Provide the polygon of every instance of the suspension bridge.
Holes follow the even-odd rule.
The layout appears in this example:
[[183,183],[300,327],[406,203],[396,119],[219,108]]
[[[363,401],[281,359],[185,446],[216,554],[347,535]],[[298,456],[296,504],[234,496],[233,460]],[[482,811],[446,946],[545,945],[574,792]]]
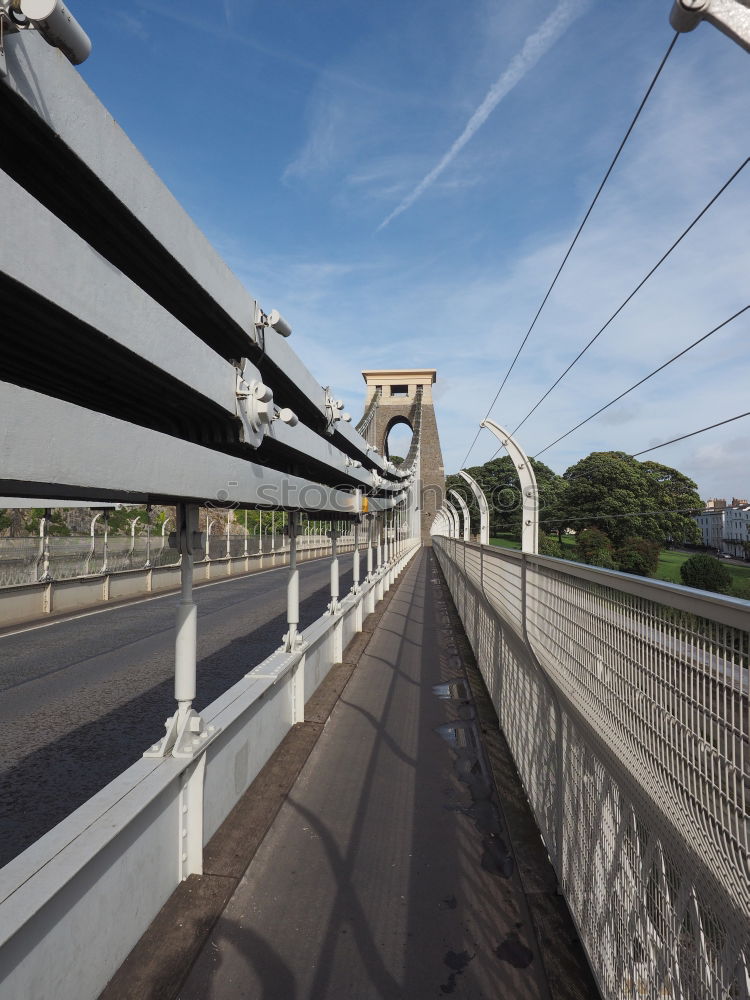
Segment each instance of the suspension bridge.
[[[35,581],[0,589],[9,732],[25,728],[13,705],[69,724],[45,758],[59,798],[110,744],[132,761],[9,852],[0,873],[0,997],[66,1000],[129,997],[597,997],[613,1000],[750,1000],[749,632],[748,602],[539,555],[539,488],[519,437],[489,415],[537,320],[531,326],[481,425],[512,458],[522,499],[522,549],[518,553],[489,546],[489,505],[479,485],[462,470],[480,531],[472,538],[470,506],[455,490],[448,494],[432,389],[441,374],[433,369],[366,369],[363,416],[355,425],[332,387],[319,384],[294,349],[294,329],[278,311],[250,296],[76,72],[91,43],[60,0],[0,0],[0,192],[3,204],[0,279],[4,332],[0,490],[9,505],[170,505],[176,514],[157,542],[160,556],[133,567],[135,541],[114,568],[92,548],[60,553],[60,563],[89,560],[57,580],[46,515],[35,551],[16,557],[34,566]],[[212,547],[199,509],[279,511],[284,533],[270,548]],[[707,22],[749,47],[747,4],[738,0],[678,1],[671,17],[676,33]],[[155,662],[169,667],[154,702],[162,718],[145,745],[129,671],[145,678]],[[84,689],[97,685],[120,698],[93,707],[101,743],[81,743]],[[21,675],[8,643],[24,634],[49,650],[54,666],[38,670],[28,646]],[[402,423],[413,433],[401,465],[389,455],[389,435]],[[32,738],[25,762],[25,814],[43,797],[34,783]],[[207,660],[220,672],[234,644],[232,670],[208,682]],[[74,664],[82,631],[97,650]],[[259,615],[250,641],[235,613]],[[320,525],[311,540],[302,516]]]

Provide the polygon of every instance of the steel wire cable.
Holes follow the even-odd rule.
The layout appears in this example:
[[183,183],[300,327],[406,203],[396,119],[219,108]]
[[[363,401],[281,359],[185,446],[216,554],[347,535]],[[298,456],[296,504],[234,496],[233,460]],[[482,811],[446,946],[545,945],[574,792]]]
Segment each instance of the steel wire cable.
[[632,392],[680,358],[728,325],[741,315],[750,309],[750,305],[747,305],[692,343],[597,410],[536,453],[533,457],[537,458],[581,427]]
[[667,446],[703,433],[710,430],[733,422],[742,418],[750,416],[750,411],[746,412],[697,430],[677,437],[665,442],[631,454],[633,458]]
[[674,251],[695,226],[703,217],[750,162],[750,158],[746,158],[685,229],[677,238],[597,332],[588,342],[554,382],[537,401],[511,433],[514,435],[558,385],[614,320]]
[[[585,521],[596,519],[622,519],[675,514],[697,514],[705,512],[703,507],[694,507],[672,509],[652,510],[615,514],[604,513],[597,511],[576,517],[565,517],[540,519],[538,524],[549,524]],[[518,522],[493,525],[495,529],[518,529]]]
[[[572,240],[518,349],[484,418],[488,417],[496,403],[558,280],[619,158],[644,108],[679,37],[679,33],[676,33],[670,43],[612,160]],[[461,465],[463,469],[481,432],[480,427]]]

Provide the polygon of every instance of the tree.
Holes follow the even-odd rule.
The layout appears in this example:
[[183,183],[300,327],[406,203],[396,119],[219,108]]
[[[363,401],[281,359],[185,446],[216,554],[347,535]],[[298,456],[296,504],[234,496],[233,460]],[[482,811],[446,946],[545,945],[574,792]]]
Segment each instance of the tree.
[[612,543],[606,534],[596,527],[592,527],[580,531],[576,537],[576,550],[580,561],[596,566],[613,569],[617,568],[613,554]]
[[690,557],[680,566],[680,575],[684,585],[704,590],[722,593],[728,593],[732,584],[732,577],[728,568],[717,559],[709,555],[700,553]]
[[[483,490],[487,498],[490,516],[490,536],[509,533],[520,540],[523,504],[517,469],[509,456],[491,460],[480,467],[470,467],[467,471]],[[562,478],[542,462],[530,459],[537,481],[539,496],[540,518],[559,516],[559,495],[564,486]],[[479,512],[471,490],[464,480],[455,474],[446,478],[446,490],[454,489],[463,497],[470,509],[472,532],[476,533],[479,529]],[[558,530],[556,521],[551,530]]]
[[398,466],[403,464],[404,460],[403,456],[395,455],[390,455],[390,460],[394,465]]
[[[47,530],[49,535],[54,536],[68,536],[71,534],[70,529],[65,522],[63,514],[61,510],[52,510]],[[32,508],[26,514],[24,518],[24,527],[27,532],[31,534],[38,534],[42,518],[44,517],[44,508]]]
[[644,576],[651,576],[657,570],[660,549],[658,543],[652,540],[636,536],[628,536],[615,551],[615,558],[619,569],[623,572]]
[[539,554],[560,558],[564,558],[561,545],[557,538],[541,531],[539,533]]
[[622,452],[594,452],[568,469],[563,477],[567,484],[564,501],[567,518],[566,524],[576,529],[592,525],[606,532],[617,547],[628,537],[633,535],[657,541],[661,544],[697,538],[697,526],[690,516],[690,511],[703,508],[695,483],[674,469],[652,462],[641,462]]
[[670,544],[676,543],[681,544],[685,543],[694,544],[700,541],[700,532],[697,524],[691,515],[691,511],[702,509],[703,505],[697,492],[697,486],[695,482],[675,469],[652,461],[639,463],[651,483],[652,491],[651,495],[656,509],[681,513],[666,513],[659,516],[659,525],[664,534],[664,541]]

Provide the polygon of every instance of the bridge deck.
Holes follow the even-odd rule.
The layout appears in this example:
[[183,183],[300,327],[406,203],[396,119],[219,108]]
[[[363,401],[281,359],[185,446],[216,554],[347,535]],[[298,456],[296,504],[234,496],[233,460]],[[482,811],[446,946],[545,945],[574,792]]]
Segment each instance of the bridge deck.
[[[179,994],[182,1000],[214,998],[417,998],[438,996],[544,998],[551,995],[539,946],[482,743],[482,726],[450,624],[434,556],[425,548],[412,563],[297,780]],[[576,986],[570,996],[590,995]]]

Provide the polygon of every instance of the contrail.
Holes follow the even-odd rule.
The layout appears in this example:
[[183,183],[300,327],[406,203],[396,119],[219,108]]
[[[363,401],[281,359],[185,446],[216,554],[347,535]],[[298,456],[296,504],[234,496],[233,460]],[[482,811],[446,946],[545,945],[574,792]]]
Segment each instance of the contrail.
[[375,231],[380,231],[412,205],[430,187],[481,127],[501,100],[516,86],[558,40],[575,20],[584,13],[592,0],[560,0],[558,5],[537,30],[527,38],[521,50],[512,60],[508,67],[491,88],[482,102],[472,115],[463,131],[440,161],[381,223]]

